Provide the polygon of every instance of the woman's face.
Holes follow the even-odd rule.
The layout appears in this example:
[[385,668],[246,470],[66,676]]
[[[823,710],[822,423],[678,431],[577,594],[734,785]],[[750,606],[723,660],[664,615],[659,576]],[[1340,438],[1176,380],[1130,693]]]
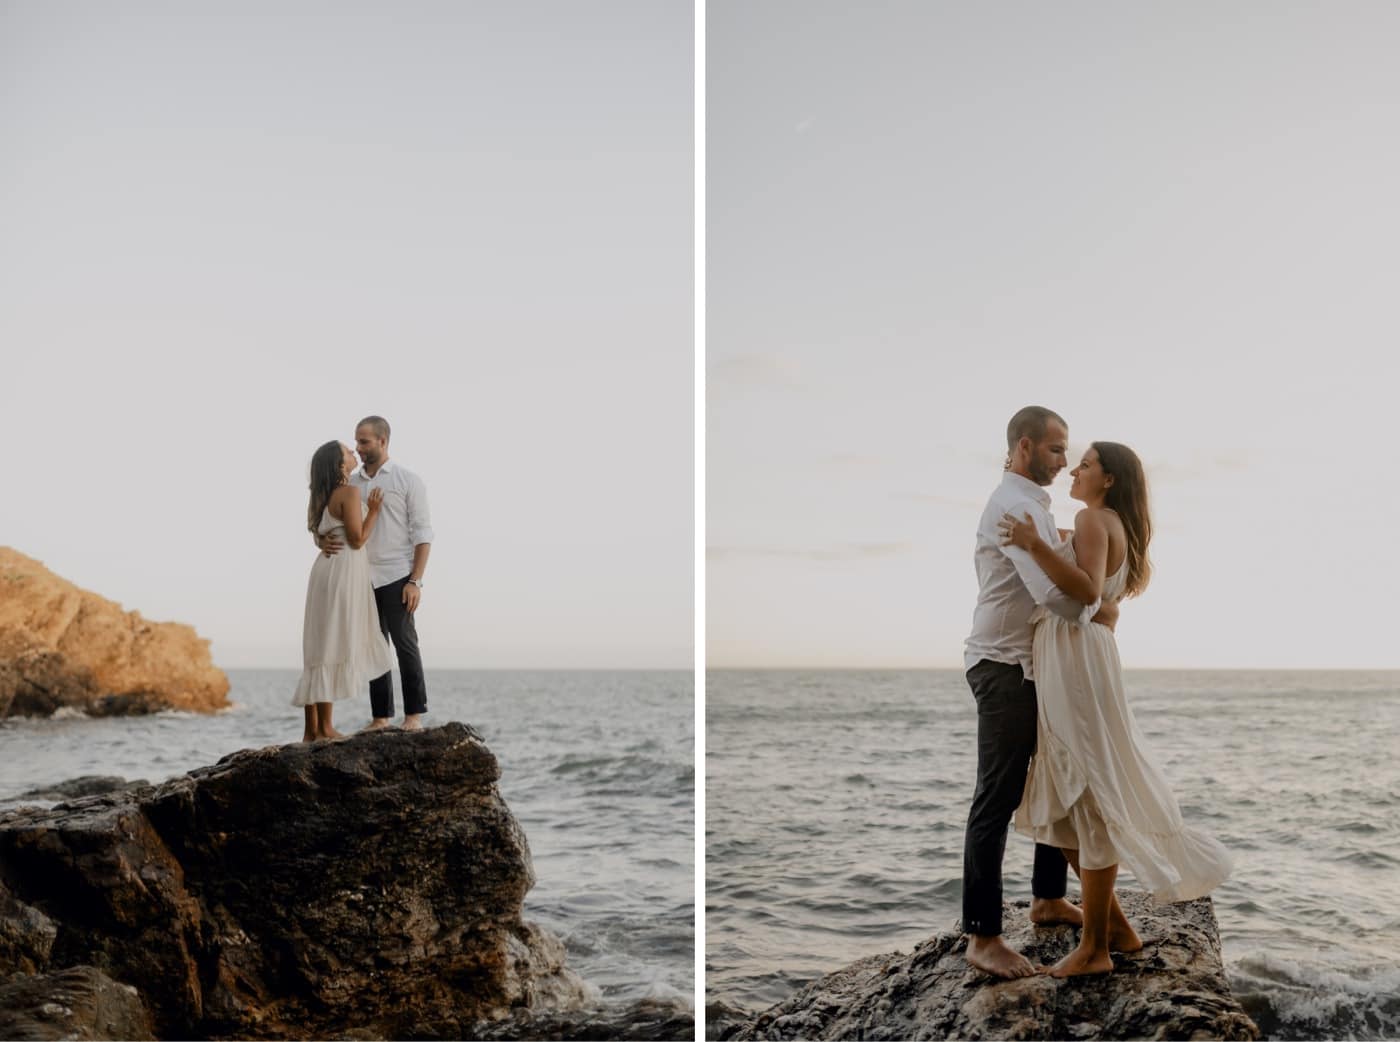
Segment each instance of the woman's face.
[[341,473],[342,478],[348,480],[349,476],[356,468],[357,459],[353,451],[345,443],[341,443],[342,454]]
[[1073,480],[1070,490],[1070,497],[1086,502],[1092,499],[1101,497],[1113,480],[1103,469],[1096,450],[1091,447],[1086,451],[1079,464],[1071,472]]

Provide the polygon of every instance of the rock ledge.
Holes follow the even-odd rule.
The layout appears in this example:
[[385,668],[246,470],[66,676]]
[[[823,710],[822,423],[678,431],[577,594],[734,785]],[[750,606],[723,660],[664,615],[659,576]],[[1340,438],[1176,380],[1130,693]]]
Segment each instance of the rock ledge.
[[[1001,982],[966,966],[966,937],[958,933],[939,934],[908,953],[868,957],[814,982],[788,1000],[743,1021],[723,1017],[710,1037],[724,1039],[857,1039],[882,1040],[981,1039],[1198,1039],[1255,1040],[1260,1032],[1233,996],[1222,963],[1217,925],[1209,898],[1175,905],[1155,906],[1144,893],[1120,892],[1120,900],[1147,945],[1139,954],[1113,956],[1117,967],[1112,975],[1062,980],[1044,976]],[[1052,964],[1075,946],[1078,934],[1072,927],[1033,928],[1028,919],[1028,901],[1005,906],[1006,941],[1037,963]]]

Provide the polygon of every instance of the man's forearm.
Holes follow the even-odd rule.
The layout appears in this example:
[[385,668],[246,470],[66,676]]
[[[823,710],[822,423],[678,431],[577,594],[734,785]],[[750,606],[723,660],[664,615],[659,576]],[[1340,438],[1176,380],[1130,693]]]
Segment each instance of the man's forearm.
[[1100,607],[1100,600],[1087,605],[1067,594],[1057,586],[1051,585],[1044,595],[1043,603],[1046,609],[1067,620],[1082,625],[1087,624]]
[[414,546],[414,555],[410,578],[417,580],[421,580],[426,569],[431,547],[431,543],[421,543]]

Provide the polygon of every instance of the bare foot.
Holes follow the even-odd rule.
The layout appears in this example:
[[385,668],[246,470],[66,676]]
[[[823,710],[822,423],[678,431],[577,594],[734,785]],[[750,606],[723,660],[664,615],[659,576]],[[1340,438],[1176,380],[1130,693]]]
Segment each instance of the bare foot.
[[388,728],[390,724],[389,718],[372,718],[371,722],[360,729],[360,733],[379,730]]
[[1074,926],[1083,926],[1083,915],[1081,909],[1064,898],[1052,899],[1038,898],[1032,897],[1030,913],[1030,921],[1036,925],[1047,925],[1064,924]]
[[1121,927],[1116,924],[1110,928],[1108,939],[1108,945],[1111,950],[1122,953],[1133,953],[1142,950],[1144,943],[1131,926],[1125,922]]
[[330,740],[343,738],[345,735],[334,728],[330,728],[320,734],[319,738]]
[[415,714],[411,715],[406,715],[403,722],[400,726],[402,730],[418,730],[422,729],[420,714]]
[[304,743],[314,742],[318,736],[310,731],[306,731],[301,740]]
[[1046,971],[1051,977],[1064,978],[1087,975],[1100,975],[1109,973],[1115,968],[1107,951],[1097,952],[1078,947]]
[[1016,979],[1035,975],[1038,969],[1024,956],[1010,948],[999,935],[987,936],[969,934],[966,958],[968,963],[981,971],[1003,979]]

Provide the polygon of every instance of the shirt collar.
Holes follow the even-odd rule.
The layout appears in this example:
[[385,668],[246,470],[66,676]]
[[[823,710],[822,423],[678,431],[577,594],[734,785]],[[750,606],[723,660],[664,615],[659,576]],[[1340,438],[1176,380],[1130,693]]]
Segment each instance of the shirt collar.
[[1053,499],[1047,490],[1028,479],[1008,470],[1004,475],[1002,484],[1031,497],[1044,506],[1048,508]]
[[[386,460],[380,467],[375,476],[389,472],[393,467],[393,460]],[[363,464],[362,464],[358,471],[358,475],[362,478],[367,481],[373,480],[367,473]]]

